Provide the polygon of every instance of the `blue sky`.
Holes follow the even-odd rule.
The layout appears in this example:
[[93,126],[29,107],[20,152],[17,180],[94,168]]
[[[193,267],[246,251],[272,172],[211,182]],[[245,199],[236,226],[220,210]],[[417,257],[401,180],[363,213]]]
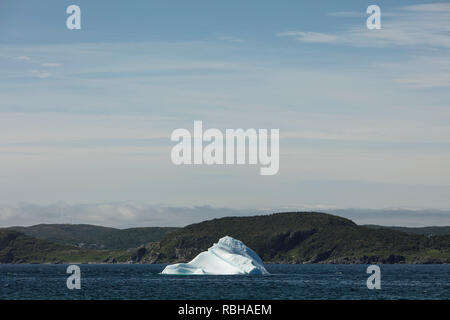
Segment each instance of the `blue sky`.
[[[31,4],[27,1],[11,1],[2,1],[2,41],[13,43],[56,43],[78,41],[82,42],[115,41],[140,41],[144,40],[161,41],[182,41],[215,40],[218,35],[248,38],[254,43],[274,42],[273,34],[283,30],[304,29],[311,29],[315,31],[328,31],[342,28],[342,18],[328,14],[336,12],[360,12],[363,19],[365,15],[365,10],[371,1],[342,1],[338,3],[331,1],[312,2],[286,1],[279,3],[272,1],[210,1],[206,0],[186,1],[134,1],[130,5],[123,1],[85,1],[45,0],[41,5]],[[60,27],[65,25],[65,8],[73,3],[82,7],[83,19],[83,32],[71,33]],[[378,4],[384,8],[392,8],[403,4],[403,2],[381,1]],[[412,4],[422,2],[409,1]]]
[[[259,210],[287,208],[378,208],[395,207],[449,209],[450,202],[450,4],[424,1],[378,1],[382,16],[382,30],[368,30],[365,25],[367,5],[376,3],[361,1],[270,1],[132,1],[42,1],[38,3],[17,0],[0,2],[0,204],[0,224],[11,224],[11,206],[24,201],[43,205],[60,201],[68,203],[108,203],[132,200],[141,203],[187,207],[209,205],[215,207]],[[261,177],[256,166],[174,167],[170,160],[170,133],[177,128],[192,128],[194,120],[202,120],[206,128],[280,128],[280,172],[277,176]],[[82,13],[82,30],[67,30],[65,8],[71,4],[80,5]]]

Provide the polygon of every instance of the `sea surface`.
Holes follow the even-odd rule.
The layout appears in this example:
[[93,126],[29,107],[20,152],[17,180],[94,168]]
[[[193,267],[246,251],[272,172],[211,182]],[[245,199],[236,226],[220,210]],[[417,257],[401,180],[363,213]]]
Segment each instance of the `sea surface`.
[[107,264],[101,265],[81,264],[81,289],[68,290],[66,282],[69,275],[66,271],[68,265],[0,265],[0,299],[450,299],[450,265],[381,265],[381,289],[368,290],[366,282],[370,275],[366,273],[367,265],[266,265],[267,270],[272,274],[261,276],[172,276],[159,274],[165,265],[118,265]]

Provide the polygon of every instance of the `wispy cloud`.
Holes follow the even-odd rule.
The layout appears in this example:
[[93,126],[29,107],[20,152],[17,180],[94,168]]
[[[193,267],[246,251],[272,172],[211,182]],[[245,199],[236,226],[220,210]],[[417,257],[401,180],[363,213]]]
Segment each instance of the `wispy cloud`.
[[[292,199],[327,201],[354,206],[380,206],[410,203],[448,207],[449,163],[448,89],[448,60],[442,48],[432,48],[429,55],[411,50],[406,54],[380,55],[374,60],[351,47],[345,51],[345,58],[331,50],[302,55],[296,46],[270,48],[271,55],[259,55],[254,48],[244,48],[212,41],[208,43],[87,43],[29,46],[2,46],[0,64],[0,151],[2,155],[0,201],[53,201],[60,198],[69,201],[108,201],[112,199],[133,199],[141,201],[161,201],[181,206],[207,199],[210,205],[225,206],[231,201],[237,205],[275,205],[292,203]],[[174,167],[170,161],[170,132],[176,128],[192,128],[193,119],[202,119],[208,128],[279,128],[281,133],[281,174],[272,180],[261,181],[250,169],[222,167],[200,168]],[[340,33],[323,36],[319,33],[284,33],[288,37],[309,37],[310,41],[339,43]],[[359,185],[350,190],[342,181],[346,179],[389,184],[403,184],[389,189],[384,185],[364,189]],[[10,57],[28,56],[39,62],[39,66],[28,62]],[[57,63],[65,67],[44,68],[43,63]],[[273,185],[280,185],[280,192],[273,193]],[[339,181],[335,186],[328,180]]]
[[[414,46],[422,46],[442,48],[450,48],[450,3],[436,3],[434,4],[426,4],[407,6],[398,8],[386,13],[386,15],[381,7],[382,26],[382,30],[368,30],[365,25],[365,21],[361,21],[357,26],[355,25],[342,32],[330,33],[319,32],[297,31],[283,32],[276,34],[279,36],[290,36],[301,42],[330,44],[349,45],[359,47]],[[345,12],[339,12],[334,15],[341,16],[355,15],[357,13]]]
[[240,43],[245,41],[244,40],[238,37],[232,36],[220,36],[219,39],[219,40],[223,41],[232,42]]
[[44,67],[48,67],[53,68],[60,67],[63,65],[60,63],[48,62],[50,63],[42,63],[43,68]]
[[30,57],[26,56],[18,56],[13,59],[27,61],[32,61],[32,59]]
[[435,12],[450,13],[450,5],[447,3],[432,3],[428,4],[420,4],[410,5],[403,8],[407,10],[409,11],[422,12]]
[[33,76],[34,76],[41,79],[45,79],[50,77],[52,75],[49,72],[41,70],[32,70],[31,72]]
[[387,63],[379,63],[380,67],[392,74],[392,81],[402,86],[414,89],[439,88],[446,88],[450,87],[450,60],[448,57],[448,53],[439,53],[435,52],[432,56],[419,56],[413,57],[406,63],[401,64]]
[[291,32],[286,32],[278,33],[277,36],[284,37],[288,36],[291,37],[295,37],[297,40],[305,42],[316,43],[336,43],[342,39],[337,35],[315,32],[305,32],[299,31],[295,32],[293,31]]
[[[16,56],[12,57],[12,59],[24,62],[26,67],[28,70],[24,72],[23,69],[19,69],[21,78],[25,77],[30,76],[34,78],[45,79],[51,77],[51,73],[44,69],[34,69],[30,70],[27,68],[58,68],[62,66],[62,63],[52,62],[41,62],[41,59],[37,58],[33,58],[27,55]],[[7,58],[10,59],[11,57]]]

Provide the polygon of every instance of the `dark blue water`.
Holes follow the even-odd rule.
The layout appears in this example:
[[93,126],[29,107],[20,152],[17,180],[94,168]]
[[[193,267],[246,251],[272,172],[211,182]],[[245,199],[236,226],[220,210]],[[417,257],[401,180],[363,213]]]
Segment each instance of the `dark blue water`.
[[69,290],[66,285],[67,275],[66,271],[67,265],[0,265],[0,299],[450,299],[450,265],[381,265],[381,290],[369,290],[366,285],[367,276],[366,265],[266,265],[270,275],[262,276],[171,276],[158,274],[165,267],[161,265],[81,265],[81,290]]

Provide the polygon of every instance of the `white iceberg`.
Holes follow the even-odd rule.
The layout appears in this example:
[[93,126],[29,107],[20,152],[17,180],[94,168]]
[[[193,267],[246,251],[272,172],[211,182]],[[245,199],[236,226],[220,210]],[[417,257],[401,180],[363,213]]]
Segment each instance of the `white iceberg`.
[[254,251],[247,247],[244,243],[229,236],[225,236],[207,250],[197,255],[193,260],[188,263],[181,263],[166,266],[162,274],[190,275],[188,274],[205,275],[209,274],[214,275],[218,275],[269,274],[265,268],[261,259]]

